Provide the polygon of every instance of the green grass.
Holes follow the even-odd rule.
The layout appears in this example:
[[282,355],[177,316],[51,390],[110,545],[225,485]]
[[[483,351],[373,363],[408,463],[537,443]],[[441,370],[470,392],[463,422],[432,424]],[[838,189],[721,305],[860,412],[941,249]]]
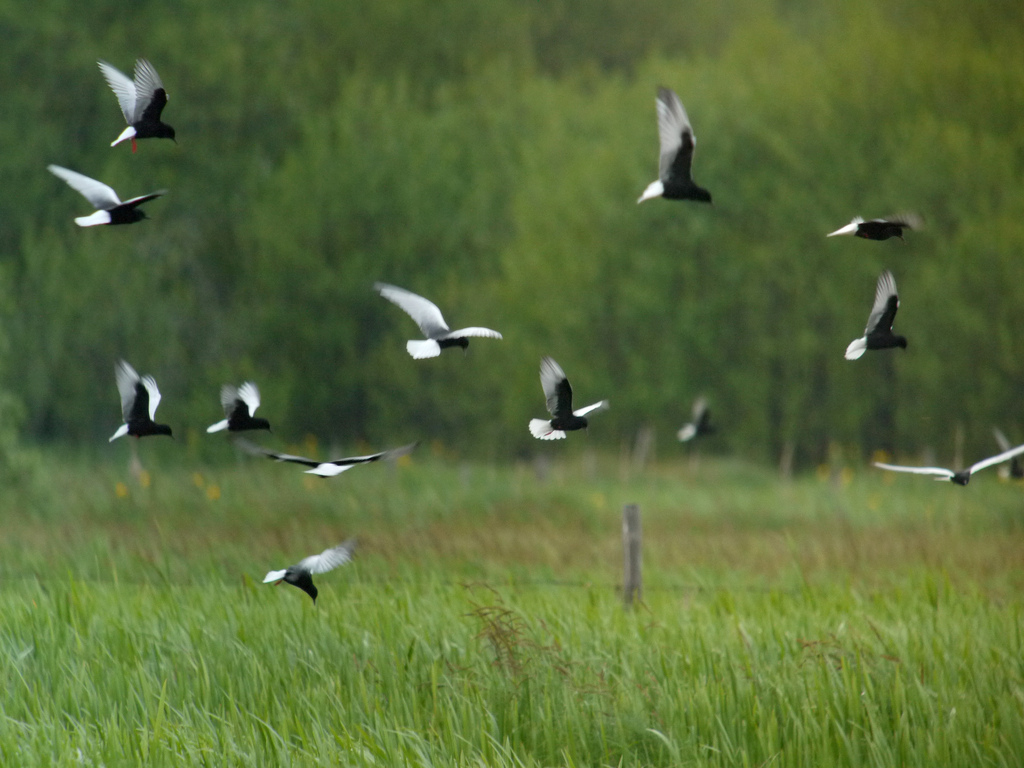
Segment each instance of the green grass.
[[[1024,754],[1024,659],[1021,589],[1024,584],[1024,489],[983,475],[966,488],[867,471],[839,483],[808,477],[787,484],[746,465],[704,460],[698,467],[670,463],[639,472],[618,461],[582,454],[539,473],[535,467],[456,466],[423,453],[408,466],[360,468],[330,482],[307,478],[293,468],[257,461],[211,469],[154,471],[147,484],[120,469],[66,461],[56,477],[27,479],[0,497],[4,533],[0,553],[0,765],[704,766],[1014,766]],[[294,588],[261,585],[262,574],[352,535],[361,539],[354,564],[318,578],[319,607]],[[645,533],[644,605],[628,613],[620,605],[621,505],[640,503]]]

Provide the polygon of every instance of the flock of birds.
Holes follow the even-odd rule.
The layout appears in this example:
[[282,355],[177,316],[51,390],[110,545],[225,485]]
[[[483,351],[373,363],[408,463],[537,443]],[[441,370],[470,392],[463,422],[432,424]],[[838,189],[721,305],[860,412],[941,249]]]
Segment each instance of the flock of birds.
[[[712,203],[711,193],[693,182],[691,170],[696,141],[686,110],[674,90],[659,87],[656,101],[660,144],[658,179],[646,186],[637,203],[656,198]],[[110,145],[114,146],[130,139],[133,153],[137,151],[137,140],[149,138],[175,139],[175,130],[161,120],[168,96],[156,70],[146,59],[138,59],[132,79],[102,60],[97,64],[117,99],[128,126]],[[468,348],[470,338],[503,338],[499,332],[478,326],[451,331],[438,307],[428,299],[396,286],[378,282],[373,287],[381,296],[397,305],[415,321],[425,339],[408,341],[405,348],[413,359],[433,358],[452,347]],[[529,431],[540,440],[564,439],[567,432],[589,428],[588,415],[608,409],[608,399],[573,410],[571,385],[559,363],[546,355],[540,363],[540,381],[551,419],[530,419]],[[140,376],[128,362],[120,359],[114,368],[124,422],[110,438],[172,435],[171,427],[154,421],[161,395],[153,375]],[[166,193],[164,189],[121,202],[113,187],[62,166],[50,165],[47,169],[87,199],[97,211],[74,219],[80,227],[129,224],[148,218],[139,206]],[[844,356],[853,361],[868,351],[907,346],[907,340],[892,330],[899,302],[894,276],[887,270],[880,275],[864,335],[850,343]],[[225,383],[220,392],[225,418],[207,428],[208,433],[270,430],[269,420],[255,415],[261,401],[258,389],[253,381],[237,387]],[[351,561],[355,540],[350,540],[282,570],[269,571],[263,583],[289,583],[305,591],[316,602],[318,592],[311,578]],[[235,443],[248,453],[307,467],[306,472],[325,478],[339,475],[352,467],[385,459],[395,459],[414,450],[416,443],[364,456],[348,457],[325,462],[269,450],[236,436]],[[875,462],[882,469],[928,475],[965,486],[973,473],[997,464],[1011,461],[1010,475],[1024,478],[1019,456],[1024,453],[1024,444],[1012,448],[999,430],[995,431],[1002,452],[956,472],[945,468],[901,466]],[[911,213],[867,222],[859,217],[826,236],[849,235],[872,240],[903,239],[904,229],[919,229],[922,220]],[[678,439],[685,442],[714,432],[706,399],[700,396],[694,404],[691,422],[679,429]]]

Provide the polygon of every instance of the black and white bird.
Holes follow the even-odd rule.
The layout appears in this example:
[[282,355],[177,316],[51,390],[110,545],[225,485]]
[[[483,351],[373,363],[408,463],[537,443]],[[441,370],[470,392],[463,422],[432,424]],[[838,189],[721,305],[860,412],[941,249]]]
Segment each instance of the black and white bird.
[[934,476],[936,480],[946,480],[965,487],[969,482],[971,475],[985,468],[1010,460],[1024,452],[1024,443],[1022,445],[1009,449],[997,455],[987,458],[976,463],[964,470],[957,472],[944,468],[934,467],[909,467],[893,465],[880,462],[873,462],[874,466],[879,468],[893,471]]
[[864,336],[851,342],[846,349],[845,358],[849,360],[859,359],[867,349],[874,350],[898,347],[906,349],[907,341],[905,337],[893,334],[892,327],[899,304],[898,294],[894,278],[890,271],[886,270],[878,278],[874,303],[867,324]]
[[336,476],[356,466],[380,460],[394,460],[412,452],[418,445],[418,441],[398,448],[364,456],[351,457],[330,461],[322,462],[304,457],[276,452],[263,448],[243,439],[236,439],[236,444],[250,454],[263,456],[279,462],[295,463],[311,467],[305,472],[326,478]]
[[170,426],[155,423],[155,414],[161,398],[155,379],[150,375],[141,378],[133,367],[124,360],[119,360],[115,367],[115,375],[120,397],[124,422],[110,438],[109,442],[128,434],[137,438],[153,435],[162,435],[173,436]]
[[81,227],[104,225],[130,224],[148,218],[138,206],[166,193],[165,189],[122,202],[113,188],[99,181],[63,167],[51,164],[48,170],[86,198],[97,210],[93,215],[74,218],[75,223]]
[[161,121],[161,114],[167,102],[167,93],[159,76],[151,64],[145,59],[138,59],[135,64],[134,81],[105,61],[98,61],[99,69],[116,96],[128,127],[111,143],[111,147],[131,138],[132,152],[137,150],[136,140],[146,138],[167,138],[175,141],[175,130]]
[[457,346],[466,349],[469,344],[468,337],[503,338],[499,332],[484,327],[468,327],[454,331],[450,330],[437,306],[425,298],[404,289],[378,281],[374,286],[381,296],[397,305],[413,319],[427,338],[426,340],[409,340],[406,345],[408,353],[415,359],[429,358],[438,356],[442,349]]
[[693,404],[691,421],[683,426],[677,433],[678,441],[687,442],[706,435],[712,434],[715,430],[714,426],[710,424],[710,413],[705,396],[699,396]]
[[260,396],[257,386],[252,382],[245,382],[239,388],[229,384],[224,384],[221,389],[221,402],[227,418],[208,427],[206,432],[211,433],[226,430],[233,432],[262,429],[270,430],[270,425],[267,419],[253,416],[260,404]]
[[921,216],[911,213],[905,213],[885,219],[874,219],[867,222],[860,217],[855,217],[849,224],[826,235],[828,237],[839,235],[853,235],[861,238],[881,241],[894,237],[904,240],[903,229],[920,229],[922,222]]
[[[1000,477],[1007,479],[1013,479],[1017,480],[1024,479],[1024,465],[1018,457],[1014,456],[1011,460],[1008,466],[1001,466],[999,470]],[[993,434],[998,445],[1003,452],[1012,450],[1010,442],[998,427],[993,427]]]
[[678,200],[688,199],[708,203],[712,202],[711,193],[692,182],[691,167],[696,144],[694,134],[685,109],[676,93],[669,88],[659,87],[656,101],[660,144],[659,169],[659,178],[647,186],[637,203],[656,197]]
[[282,581],[297,587],[307,593],[316,605],[318,590],[313,583],[312,576],[325,573],[350,562],[356,543],[356,539],[349,539],[343,543],[328,549],[317,555],[313,555],[305,558],[298,563],[282,570],[268,572],[262,583],[269,583],[280,584]]
[[567,431],[586,429],[588,425],[587,414],[606,410],[609,406],[609,400],[604,400],[574,411],[572,407],[572,389],[567,378],[558,363],[548,356],[541,359],[540,372],[541,383],[546,399],[546,407],[553,417],[549,420],[530,419],[529,428],[534,437],[543,440],[565,439]]

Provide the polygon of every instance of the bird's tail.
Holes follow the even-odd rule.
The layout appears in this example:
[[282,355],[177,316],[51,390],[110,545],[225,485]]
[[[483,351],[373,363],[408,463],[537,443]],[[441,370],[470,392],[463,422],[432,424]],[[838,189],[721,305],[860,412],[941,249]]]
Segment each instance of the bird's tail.
[[111,144],[112,147],[128,139],[133,139],[136,135],[136,129],[132,126],[128,126]]
[[696,426],[691,423],[687,423],[677,432],[677,437],[679,441],[684,442],[691,440],[696,436],[697,430]]
[[866,337],[862,337],[855,340],[849,344],[845,353],[845,358],[848,360],[854,360],[859,358],[863,355],[867,348],[867,341]]
[[280,570],[278,571],[270,571],[266,576],[263,581],[263,583],[268,583],[275,582],[279,581],[283,579],[287,571],[285,570]]
[[226,419],[221,421],[214,424],[207,428],[207,433],[214,433],[220,431],[226,430],[228,427],[228,420]]
[[81,227],[86,227],[109,224],[111,220],[110,213],[106,210],[100,210],[88,216],[76,217],[74,220],[77,225]]
[[435,357],[439,355],[441,351],[440,346],[436,340],[412,340],[408,341],[406,346],[409,354],[415,359],[422,359]]
[[535,437],[542,440],[550,440],[563,439],[567,436],[564,431],[554,430],[549,420],[537,419],[531,419],[529,423],[529,428],[531,433]]
[[126,435],[127,435],[128,431],[128,424],[126,423],[120,426],[114,434],[110,437],[108,442],[113,442],[114,440]]
[[664,194],[664,186],[662,181],[658,180],[649,184],[637,201],[638,204],[646,200],[661,196]]

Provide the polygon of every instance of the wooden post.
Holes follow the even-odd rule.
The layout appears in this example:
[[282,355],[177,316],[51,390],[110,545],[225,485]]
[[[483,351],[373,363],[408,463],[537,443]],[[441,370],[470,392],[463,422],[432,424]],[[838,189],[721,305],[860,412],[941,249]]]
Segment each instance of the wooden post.
[[637,601],[642,600],[642,536],[639,505],[634,504],[626,504],[623,510],[624,581],[623,586],[624,605],[627,609],[632,606],[635,597]]

